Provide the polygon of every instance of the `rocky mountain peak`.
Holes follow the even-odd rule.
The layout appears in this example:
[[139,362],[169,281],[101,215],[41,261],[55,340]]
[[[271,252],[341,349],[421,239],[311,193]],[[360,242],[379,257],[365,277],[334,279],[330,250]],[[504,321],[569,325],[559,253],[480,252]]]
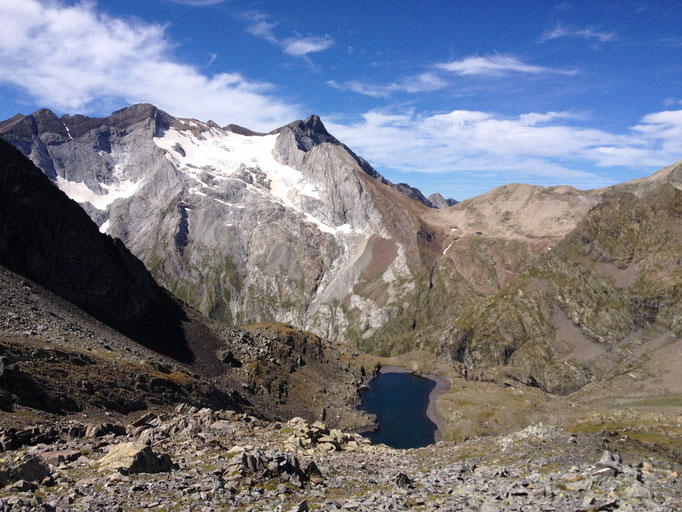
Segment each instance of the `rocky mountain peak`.
[[315,133],[326,135],[330,135],[329,134],[321,120],[319,116],[315,114],[313,114],[306,119],[303,123],[304,125]]
[[227,131],[241,135],[248,136],[262,136],[266,133],[256,132],[245,127],[235,124],[231,123],[223,127],[223,130]]
[[2,128],[8,129],[13,127],[22,132],[29,132],[33,134],[46,133],[55,133],[61,135],[66,135],[65,127],[55,113],[48,109],[43,108],[37,111],[28,116],[17,115],[2,124]]
[[11,126],[25,117],[23,114],[18,113],[12,117],[6,120],[2,121],[0,121],[0,129],[1,129],[7,126]]
[[430,195],[427,199],[431,204],[434,208],[443,209],[447,208],[454,205],[459,202],[454,199],[450,198],[446,199],[439,193],[435,193]]
[[276,133],[281,134],[290,131],[294,137],[300,150],[306,152],[316,146],[326,142],[338,145],[342,145],[339,141],[329,133],[318,115],[312,115],[304,120],[298,120],[270,132],[272,135]]

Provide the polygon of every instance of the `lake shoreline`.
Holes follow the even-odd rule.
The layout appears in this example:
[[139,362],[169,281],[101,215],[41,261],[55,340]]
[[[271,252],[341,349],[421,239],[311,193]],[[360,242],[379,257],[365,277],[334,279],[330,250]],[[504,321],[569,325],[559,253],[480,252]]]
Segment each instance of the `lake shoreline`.
[[436,385],[429,395],[429,401],[426,413],[427,417],[436,425],[436,430],[434,434],[434,443],[444,440],[443,436],[445,428],[445,423],[438,413],[436,403],[438,397],[449,390],[451,385],[448,379],[442,376],[431,374],[424,374],[416,372],[404,367],[394,366],[382,366],[379,373],[407,373],[434,381]]

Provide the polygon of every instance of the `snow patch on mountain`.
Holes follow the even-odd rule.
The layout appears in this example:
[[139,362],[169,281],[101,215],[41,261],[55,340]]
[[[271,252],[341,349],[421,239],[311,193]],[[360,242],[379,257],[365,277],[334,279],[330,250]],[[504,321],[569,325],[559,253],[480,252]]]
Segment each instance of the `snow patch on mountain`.
[[[191,194],[206,196],[201,188],[212,186],[201,181],[202,172],[210,172],[216,180],[240,179],[234,175],[241,167],[256,168],[265,173],[269,184],[269,193],[247,182],[247,188],[252,192],[262,194],[288,208],[295,210],[322,232],[339,235],[351,232],[351,225],[330,226],[303,208],[302,203],[303,196],[321,201],[321,195],[315,184],[306,180],[302,172],[290,166],[279,163],[272,155],[278,135],[252,136],[245,136],[205,125],[199,126],[192,122],[194,128],[204,128],[198,135],[195,130],[171,129],[166,130],[162,137],[154,137],[154,143],[165,151],[168,159],[177,169],[200,186],[188,188]],[[227,203],[217,198],[213,199],[227,205]],[[240,207],[237,203],[229,206]]]
[[75,182],[67,180],[61,176],[57,176],[55,182],[58,188],[73,200],[79,203],[89,203],[98,210],[106,210],[108,206],[118,199],[128,198],[134,195],[141,184],[141,181],[135,182],[124,180],[114,184],[108,185],[103,183],[99,186],[107,192],[103,194],[99,194],[93,191],[83,182]]

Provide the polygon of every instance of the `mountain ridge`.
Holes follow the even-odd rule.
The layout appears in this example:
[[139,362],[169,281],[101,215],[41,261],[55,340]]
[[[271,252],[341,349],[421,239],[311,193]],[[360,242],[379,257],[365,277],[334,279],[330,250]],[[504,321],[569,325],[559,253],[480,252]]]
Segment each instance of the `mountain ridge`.
[[[54,183],[79,202],[102,230],[120,239],[152,272],[155,278],[175,295],[203,313],[231,325],[277,320],[387,356],[418,349],[445,354],[443,337],[459,319],[512,284],[537,261],[547,257],[598,205],[627,189],[642,196],[663,181],[679,188],[679,162],[646,178],[603,189],[581,191],[567,186],[545,187],[511,183],[444,209],[433,209],[383,178],[367,163],[329,133],[317,115],[296,121],[263,136],[242,128],[225,129],[212,122],[173,118],[150,105],[137,105],[100,121],[76,116],[60,119],[41,110],[38,121],[15,118],[0,125],[0,132],[55,176]],[[491,351],[484,365],[468,359],[471,367],[488,367],[499,360]]]

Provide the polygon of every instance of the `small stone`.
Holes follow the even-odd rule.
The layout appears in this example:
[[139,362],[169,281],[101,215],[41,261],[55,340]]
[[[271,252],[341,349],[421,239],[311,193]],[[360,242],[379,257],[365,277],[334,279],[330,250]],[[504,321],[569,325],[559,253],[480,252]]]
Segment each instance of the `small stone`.
[[307,500],[302,500],[304,501],[299,502],[296,506],[290,509],[290,512],[306,512],[310,509],[309,508]]
[[403,488],[411,488],[412,486],[412,482],[409,478],[408,476],[401,472],[402,473],[399,473],[395,479],[395,483],[398,487]]
[[37,485],[31,482],[24,480],[19,480],[9,487],[9,491],[21,492],[34,491],[37,489]]

